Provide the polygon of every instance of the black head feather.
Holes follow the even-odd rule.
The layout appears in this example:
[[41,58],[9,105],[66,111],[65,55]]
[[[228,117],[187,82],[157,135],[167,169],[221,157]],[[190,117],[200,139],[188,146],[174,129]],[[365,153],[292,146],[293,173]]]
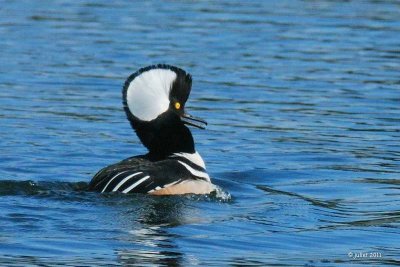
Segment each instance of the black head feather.
[[[141,69],[129,76],[124,85],[123,90],[123,106],[128,119],[132,127],[135,131],[143,144],[149,151],[150,157],[156,159],[162,158],[176,152],[186,152],[191,153],[195,152],[193,138],[191,132],[182,122],[180,116],[183,114],[184,106],[189,96],[191,90],[192,80],[191,75],[187,73],[183,70],[174,66],[163,64],[149,66]],[[132,81],[143,73],[154,69],[167,69],[176,73],[176,78],[172,83],[169,96],[170,106],[168,110],[161,114],[156,118],[150,121],[143,121],[133,115],[129,108],[127,101],[127,91]],[[175,110],[172,105],[177,102],[181,103],[181,109]]]

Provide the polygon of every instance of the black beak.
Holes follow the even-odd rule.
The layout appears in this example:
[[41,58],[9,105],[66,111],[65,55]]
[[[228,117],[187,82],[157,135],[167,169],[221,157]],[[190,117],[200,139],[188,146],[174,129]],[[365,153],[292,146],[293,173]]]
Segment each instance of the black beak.
[[200,129],[205,129],[205,125],[207,125],[207,122],[204,120],[200,118],[195,117],[185,113],[186,114],[181,115],[181,118],[184,124],[190,125],[196,127]]

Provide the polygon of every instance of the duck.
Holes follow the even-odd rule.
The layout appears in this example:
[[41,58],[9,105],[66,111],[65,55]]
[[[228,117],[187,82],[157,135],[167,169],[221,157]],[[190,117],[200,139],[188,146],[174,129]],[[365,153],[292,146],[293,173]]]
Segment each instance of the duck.
[[122,91],[123,107],[127,118],[140,141],[148,150],[147,154],[134,156],[103,168],[94,175],[88,186],[89,190],[103,193],[120,192],[125,194],[130,193],[142,193],[154,195],[209,194],[216,190],[216,186],[212,183],[203,159],[196,150],[192,134],[188,126],[204,130],[208,122],[200,118],[190,115],[186,112],[185,105],[190,95],[192,84],[192,76],[181,68],[166,64],[158,64],[142,68],[130,75],[125,82]]

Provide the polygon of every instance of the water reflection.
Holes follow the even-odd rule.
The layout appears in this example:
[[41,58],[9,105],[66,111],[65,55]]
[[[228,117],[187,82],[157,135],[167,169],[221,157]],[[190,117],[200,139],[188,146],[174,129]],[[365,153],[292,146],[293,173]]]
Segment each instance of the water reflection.
[[179,236],[172,234],[167,230],[171,227],[187,224],[191,220],[193,223],[193,218],[190,214],[196,214],[195,208],[190,208],[190,213],[188,211],[188,199],[173,196],[171,197],[145,197],[142,202],[139,208],[137,207],[121,214],[120,220],[122,229],[131,229],[123,240],[133,245],[135,249],[127,249],[117,250],[118,261],[124,265],[142,266],[148,264],[159,266],[185,266],[184,254],[180,252],[180,249],[175,241]]
[[[214,2],[150,1],[107,3],[80,1],[52,1],[44,5],[36,1],[3,1],[0,10],[0,140],[0,265],[107,265],[139,264],[139,259],[154,265],[249,265],[330,266],[342,263],[349,265],[398,265],[400,145],[399,82],[399,1],[291,1]],[[121,106],[121,89],[124,79],[137,68],[160,62],[178,65],[193,74],[193,88],[188,107],[210,123],[207,131],[193,131],[197,146],[217,184],[234,196],[232,201],[196,198],[182,199],[90,194],[74,188],[74,183],[89,180],[99,168],[144,151],[127,122]],[[382,259],[351,259],[346,255],[350,250],[383,252]]]

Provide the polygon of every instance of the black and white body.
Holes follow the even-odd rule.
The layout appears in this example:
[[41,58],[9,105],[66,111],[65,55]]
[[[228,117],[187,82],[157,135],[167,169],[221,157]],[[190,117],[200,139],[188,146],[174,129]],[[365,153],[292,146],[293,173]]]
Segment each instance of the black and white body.
[[196,194],[207,194],[215,190],[215,186],[211,183],[210,178],[206,171],[204,161],[195,149],[192,134],[185,124],[204,129],[205,121],[191,116],[186,113],[184,107],[190,93],[192,81],[190,74],[179,68],[169,65],[159,64],[143,68],[134,73],[127,79],[123,88],[123,101],[124,109],[132,127],[143,144],[148,150],[148,154],[135,156],[104,168],[95,175],[89,185],[89,190],[101,192],[146,193],[158,195],[179,194],[191,193]]

